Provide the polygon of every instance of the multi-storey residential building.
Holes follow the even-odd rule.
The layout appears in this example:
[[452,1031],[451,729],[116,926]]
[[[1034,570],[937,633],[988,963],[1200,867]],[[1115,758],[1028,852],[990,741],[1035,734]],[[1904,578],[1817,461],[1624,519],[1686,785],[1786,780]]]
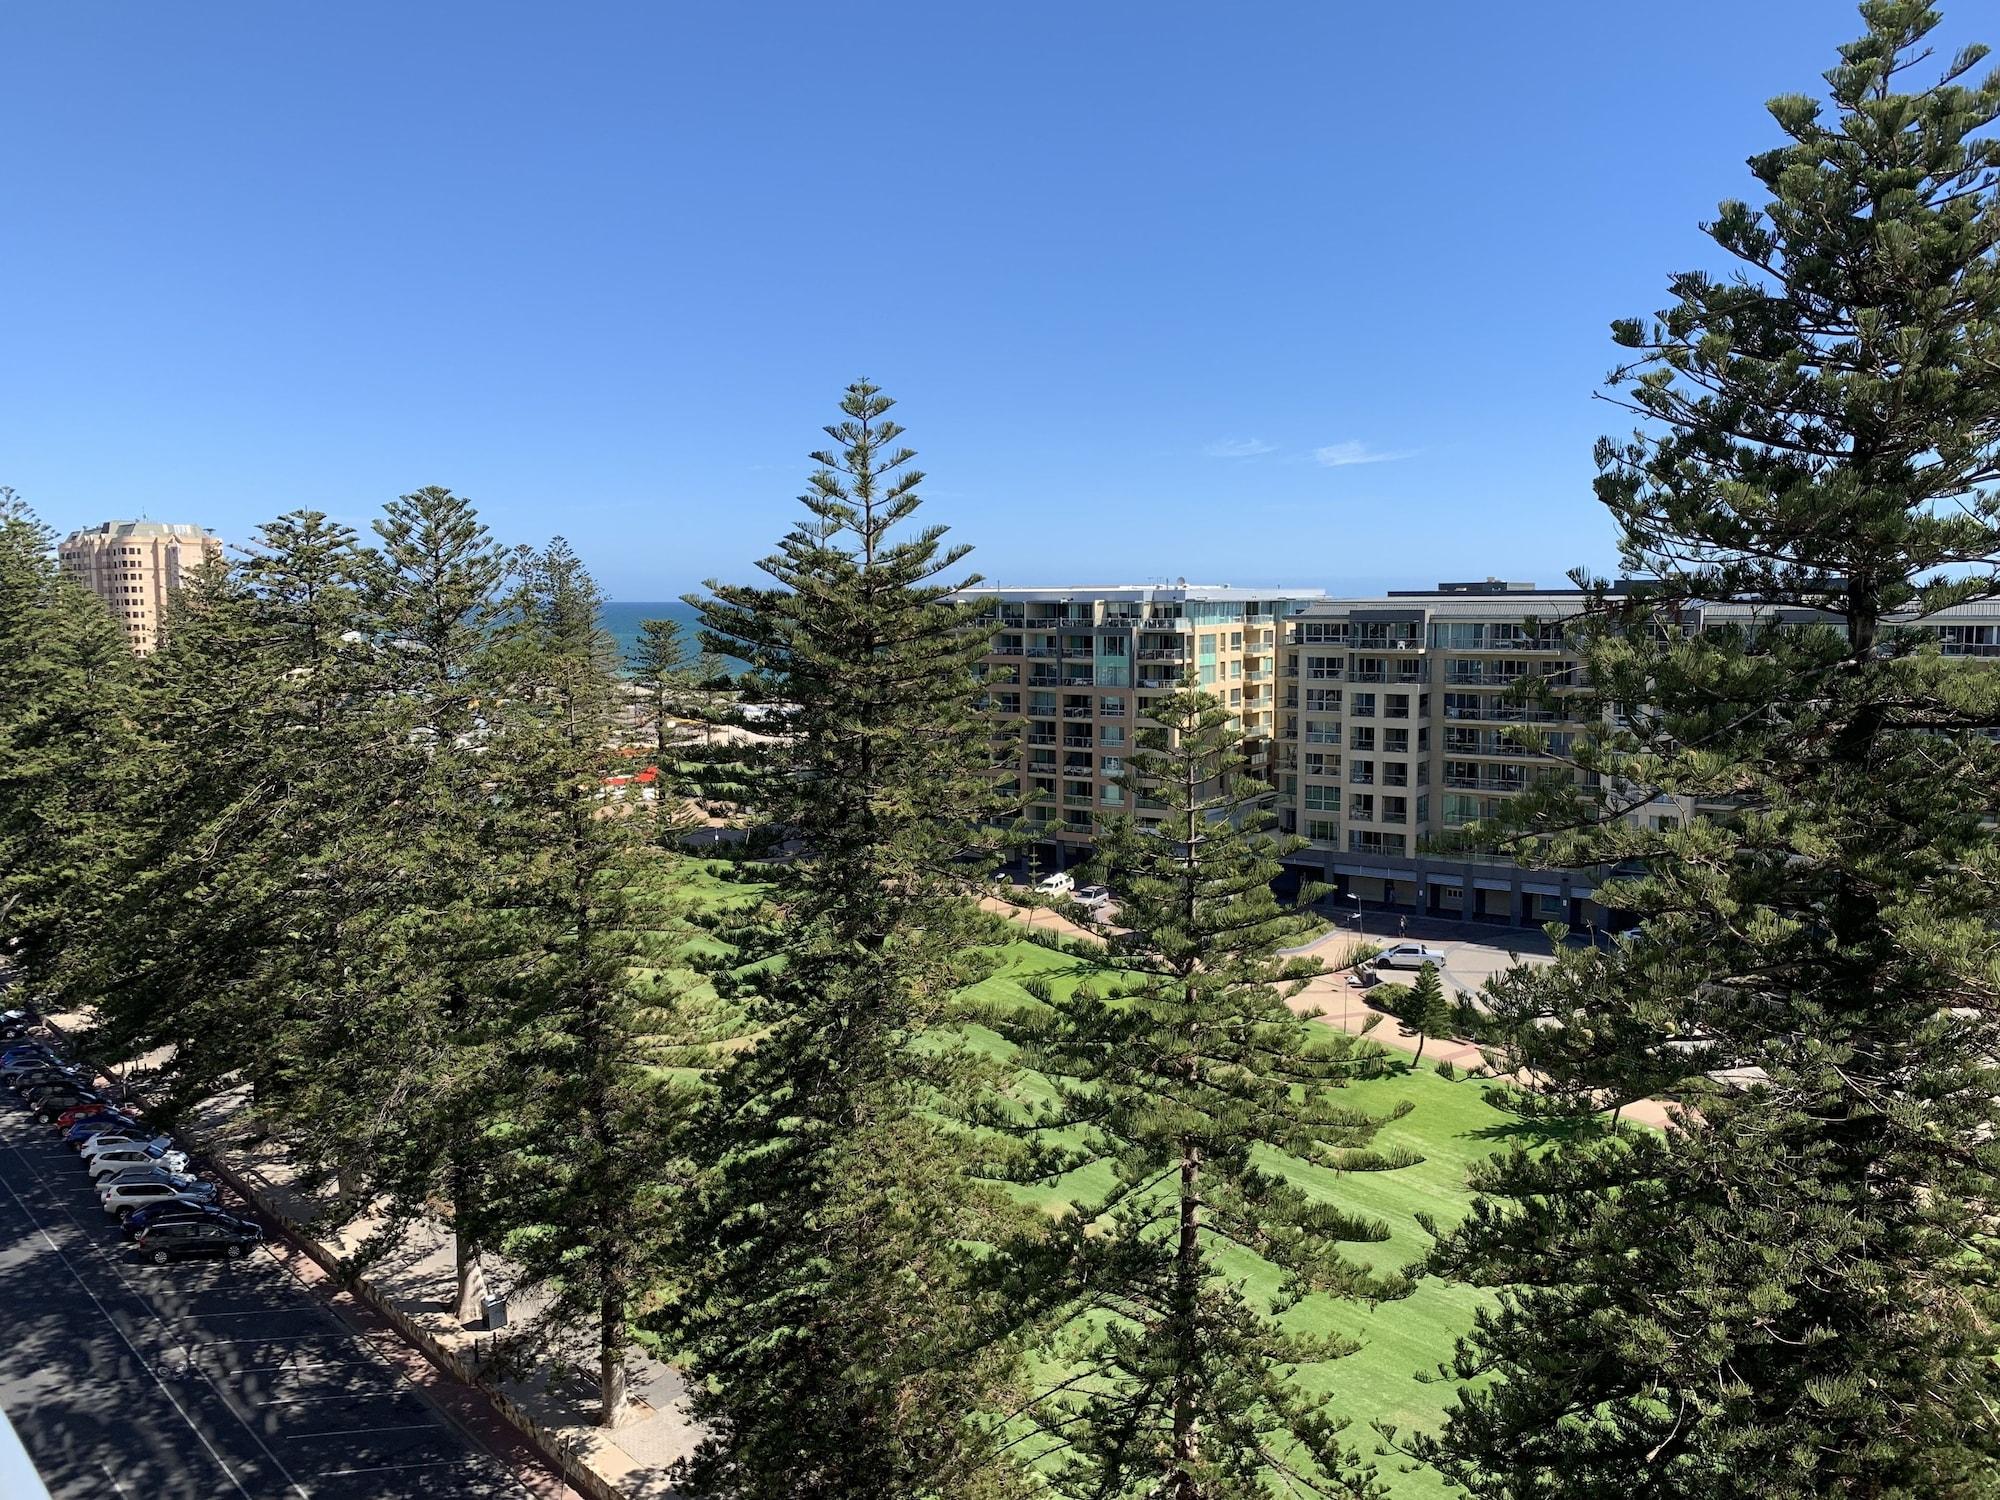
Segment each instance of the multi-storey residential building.
[[198,569],[207,556],[221,552],[222,541],[202,526],[142,521],[110,521],[71,533],[57,548],[62,569],[101,597],[124,628],[132,649],[143,655],[154,649],[165,613],[167,596]]
[[[1586,604],[1581,594],[1489,580],[1368,599],[1321,600],[1287,622],[1276,756],[1282,826],[1309,840],[1293,863],[1334,885],[1341,897],[1415,914],[1519,924],[1617,925],[1619,917],[1596,902],[1596,871],[1527,871],[1506,858],[1451,852],[1450,834],[1484,819],[1542,778],[1576,774],[1557,760],[1584,724],[1561,707],[1582,674],[1566,629]],[[1910,627],[1935,634],[1945,655],[2000,656],[2000,603],[1949,610]],[[1680,630],[1782,625],[1832,618],[1809,611],[1706,602],[1684,611]],[[1630,818],[1654,823],[1687,818],[1693,809],[1668,797],[1639,800],[1619,788]],[[1528,676],[1546,680],[1554,706],[1520,702],[1505,690]],[[1546,752],[1518,743],[1509,727],[1527,722],[1542,730]]]
[[1056,869],[1072,861],[1090,839],[1099,813],[1131,813],[1145,821],[1155,811],[1143,801],[1131,807],[1116,778],[1150,704],[1190,675],[1240,717],[1254,772],[1269,777],[1278,698],[1279,653],[1284,622],[1323,591],[1299,589],[1242,589],[1182,584],[976,589],[964,596],[987,604],[979,623],[993,634],[984,666],[990,716],[1007,732],[1002,742],[1015,761],[1031,830],[1041,836],[1040,860]]

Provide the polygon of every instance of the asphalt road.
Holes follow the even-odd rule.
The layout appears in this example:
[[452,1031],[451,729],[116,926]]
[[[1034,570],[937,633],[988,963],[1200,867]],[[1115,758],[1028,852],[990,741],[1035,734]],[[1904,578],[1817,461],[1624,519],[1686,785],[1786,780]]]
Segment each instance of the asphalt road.
[[138,1260],[100,1205],[76,1156],[0,1090],[0,1400],[55,1500],[267,1500],[415,1500],[419,1497],[521,1500],[527,1493],[499,1461],[462,1434],[405,1378],[260,1248],[242,1262],[186,1261],[159,1268]]

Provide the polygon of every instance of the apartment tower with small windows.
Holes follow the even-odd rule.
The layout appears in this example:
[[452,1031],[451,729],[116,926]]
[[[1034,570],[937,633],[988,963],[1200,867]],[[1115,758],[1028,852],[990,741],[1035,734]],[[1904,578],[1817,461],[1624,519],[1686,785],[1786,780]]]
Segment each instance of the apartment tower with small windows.
[[139,654],[149,653],[157,644],[169,593],[183,585],[209,556],[221,554],[222,541],[203,526],[140,520],[107,522],[71,533],[58,546],[61,568],[101,598],[124,629],[130,646]]
[[1128,814],[1149,822],[1160,813],[1143,798],[1133,807],[1116,780],[1138,727],[1152,727],[1146,709],[1189,676],[1236,715],[1245,735],[1252,773],[1269,778],[1278,699],[1279,653],[1286,621],[1322,594],[1308,589],[1247,589],[1181,584],[973,589],[961,597],[984,605],[976,620],[991,640],[983,665],[987,712],[1004,732],[996,741],[1011,759],[1001,773],[1008,788],[1022,793],[1039,863],[1051,869],[1074,863],[1088,844],[1099,814]]

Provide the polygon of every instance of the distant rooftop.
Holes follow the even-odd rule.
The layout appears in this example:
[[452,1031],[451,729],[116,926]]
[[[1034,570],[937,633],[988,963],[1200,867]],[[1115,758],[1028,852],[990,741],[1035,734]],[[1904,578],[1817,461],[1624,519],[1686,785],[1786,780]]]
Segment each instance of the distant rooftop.
[[1102,585],[1058,584],[1034,586],[981,585],[962,591],[967,596],[992,596],[1051,601],[1182,600],[1227,602],[1278,599],[1316,599],[1325,597],[1324,589],[1281,586],[1262,588],[1240,588],[1226,585],[1188,584],[1184,579],[1169,583]]
[[192,539],[217,539],[214,533],[204,526],[188,523],[169,523],[146,520],[111,520],[91,527],[81,528],[71,534],[70,540],[91,536],[142,538],[153,537],[176,537]]

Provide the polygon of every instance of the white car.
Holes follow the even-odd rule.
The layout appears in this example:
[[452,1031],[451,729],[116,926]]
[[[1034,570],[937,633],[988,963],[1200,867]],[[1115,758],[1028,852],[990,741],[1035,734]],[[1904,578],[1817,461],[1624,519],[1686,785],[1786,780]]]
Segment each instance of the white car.
[[1110,903],[1112,898],[1110,890],[1102,885],[1090,885],[1075,891],[1074,899],[1081,905],[1094,908],[1104,906]]
[[163,1181],[140,1181],[127,1183],[116,1183],[104,1189],[100,1196],[105,1211],[115,1216],[121,1216],[141,1207],[169,1201],[182,1202],[212,1203],[217,1195],[212,1184],[197,1183],[185,1188]]
[[1075,889],[1075,882],[1070,874],[1061,872],[1044,877],[1036,883],[1034,890],[1039,894],[1053,897],[1069,895]]
[[104,1179],[134,1168],[161,1168],[169,1172],[182,1172],[190,1162],[188,1156],[183,1151],[147,1146],[113,1147],[100,1153],[88,1161],[88,1169],[93,1179]]
[[1440,968],[1445,965],[1445,956],[1443,952],[1420,943],[1405,943],[1396,944],[1384,950],[1375,961],[1378,967],[1417,970],[1427,963]]
[[106,1130],[91,1137],[81,1146],[81,1154],[86,1163],[111,1150],[142,1150],[152,1146],[163,1150],[172,1149],[175,1143],[168,1136],[134,1130]]

